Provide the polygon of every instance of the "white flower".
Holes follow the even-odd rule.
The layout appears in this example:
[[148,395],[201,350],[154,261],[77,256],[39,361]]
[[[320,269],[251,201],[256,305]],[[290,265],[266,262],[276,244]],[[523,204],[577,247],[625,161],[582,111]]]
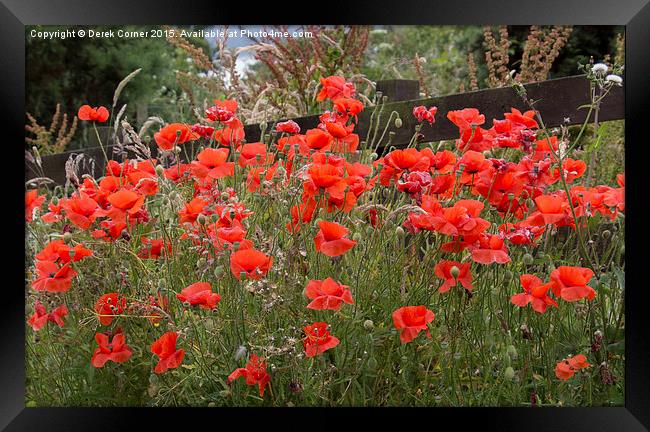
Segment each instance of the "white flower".
[[616,84],[622,84],[623,80],[620,76],[613,74],[611,74],[606,76],[605,80]]
[[603,74],[607,72],[608,71],[608,67],[606,64],[602,63],[597,63],[592,66],[592,72],[597,73],[601,73]]

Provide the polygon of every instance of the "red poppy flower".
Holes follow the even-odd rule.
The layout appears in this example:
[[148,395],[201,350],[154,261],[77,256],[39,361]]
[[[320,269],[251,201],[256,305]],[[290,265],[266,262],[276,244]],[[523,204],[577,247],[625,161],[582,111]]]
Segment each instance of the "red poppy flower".
[[485,116],[479,113],[479,111],[475,108],[467,108],[460,110],[450,111],[446,114],[448,119],[462,130],[469,129],[481,125],[485,122]]
[[515,306],[524,307],[530,303],[533,309],[534,310],[539,313],[544,313],[549,305],[557,307],[558,306],[557,302],[550,298],[547,294],[552,285],[552,283],[543,284],[542,282],[537,276],[529,274],[520,275],[520,280],[521,284],[524,289],[524,293],[516,294],[511,297],[511,301]]
[[229,148],[222,148],[216,149],[210,148],[206,148],[197,155],[197,161],[193,161],[191,167],[192,173],[199,178],[203,178],[207,176],[214,179],[218,179],[234,175],[234,162],[227,162],[229,152]]
[[109,116],[109,112],[106,107],[102,106],[93,108],[89,105],[83,105],[79,108],[77,117],[81,120],[86,121],[91,121],[104,122],[108,120]]
[[187,222],[194,223],[203,210],[209,203],[200,198],[196,197],[186,204],[184,208],[180,212],[179,210],[180,223],[185,223]]
[[67,263],[71,261],[76,262],[80,261],[87,257],[92,255],[92,251],[84,247],[84,245],[80,243],[73,247],[68,246],[63,240],[53,240],[46,245],[45,248],[35,255],[35,259],[42,261],[50,261],[63,263]]
[[244,273],[247,279],[260,279],[267,274],[271,267],[272,266],[273,258],[255,249],[244,249],[233,253],[230,258],[230,268],[233,276],[239,280],[241,280],[241,274]]
[[172,123],[165,126],[155,133],[154,138],[160,149],[167,151],[173,149],[175,145],[182,144],[189,141],[198,139],[199,135],[191,130],[191,126],[183,123]]
[[238,368],[228,376],[228,384],[240,377],[244,377],[247,385],[258,385],[260,397],[263,397],[266,385],[270,382],[270,375],[267,373],[265,359],[252,354],[245,368]]
[[177,332],[168,332],[163,335],[151,345],[151,352],[160,358],[153,371],[157,374],[163,373],[169,369],[178,368],[184,359],[185,353],[184,349],[176,349],[176,345],[178,336]]
[[349,232],[347,228],[335,222],[319,221],[318,224],[320,229],[314,240],[316,251],[320,252],[330,257],[340,256],[350,250],[357,242],[353,240],[346,238]]
[[121,332],[114,335],[111,342],[109,344],[109,337],[103,333],[96,333],[95,340],[99,346],[95,351],[91,360],[91,363],[94,367],[99,368],[103,367],[109,360],[118,363],[123,363],[130,359],[132,355],[132,350],[125,342],[125,335]]
[[305,135],[306,144],[309,149],[320,151],[324,151],[329,150],[334,137],[329,133],[318,128],[308,130]]
[[339,114],[343,116],[346,121],[348,115],[355,117],[364,109],[363,103],[356,99],[347,97],[339,97],[333,100],[334,107]]
[[98,316],[100,323],[105,326],[110,325],[114,316],[122,313],[126,307],[126,300],[124,297],[120,297],[118,293],[108,293],[100,296],[95,305],[94,309]]
[[590,365],[586,360],[586,356],[579,354],[573,357],[567,358],[557,363],[555,370],[555,374],[558,379],[565,381],[569,379],[574,375],[576,371],[589,367]]
[[63,215],[61,214],[62,206],[60,202],[55,204],[53,200],[48,205],[48,209],[49,211],[41,216],[41,220],[47,223],[53,223],[61,221],[63,219]]
[[413,114],[420,123],[425,120],[432,124],[435,122],[435,115],[437,112],[438,108],[434,106],[428,109],[424,106],[418,106],[413,108]]
[[98,205],[96,201],[89,197],[86,193],[80,192],[79,195],[68,199],[63,199],[60,201],[67,217],[72,223],[82,229],[88,229],[97,217]]
[[331,335],[327,327],[327,323],[323,322],[316,322],[311,325],[307,325],[304,329],[306,336],[303,340],[305,350],[305,354],[307,358],[313,357],[335,347],[340,343],[339,339]]
[[551,273],[550,277],[553,284],[552,289],[556,297],[561,297],[563,300],[571,302],[580,300],[584,298],[592,300],[596,297],[596,293],[594,289],[587,285],[594,275],[594,273],[591,269],[579,267],[560,266]]
[[68,308],[64,305],[60,305],[49,313],[47,313],[45,306],[38,301],[36,301],[34,305],[34,314],[28,319],[28,323],[34,331],[39,331],[49,322],[53,322],[60,327],[64,326],[63,318],[68,315]]
[[335,99],[341,97],[352,97],[355,92],[354,84],[346,82],[345,77],[335,76],[330,76],[326,78],[320,78],[320,82],[323,87],[317,96],[316,100],[320,102],[326,99]]
[[288,120],[284,122],[277,123],[276,127],[276,131],[278,132],[282,132],[292,134],[296,134],[300,133],[300,127],[297,123],[292,120]]
[[313,300],[306,308],[317,310],[340,310],[343,303],[354,304],[352,296],[348,286],[340,284],[330,277],[324,280],[310,280],[307,285],[304,292],[305,296]]
[[32,222],[33,218],[33,213],[35,208],[40,208],[46,198],[44,195],[38,195],[38,190],[36,189],[26,191],[25,196],[25,220],[28,222]]
[[164,255],[167,256],[172,252],[172,247],[171,243],[164,242],[164,239],[150,239],[146,237],[142,237],[141,242],[143,246],[138,253],[138,257],[146,259],[157,259]]
[[399,330],[402,343],[406,343],[411,342],[423,329],[426,333],[428,338],[431,338],[431,333],[426,325],[434,320],[435,314],[424,306],[405,306],[394,311],[392,315],[394,326]]
[[[448,291],[451,287],[455,286],[460,282],[464,288],[471,292],[473,288],[472,281],[472,275],[470,271],[471,263],[462,263],[446,260],[442,260],[434,267],[434,272],[437,277],[445,281],[439,289],[440,294]],[[454,276],[452,273],[452,267],[456,267],[458,274]]]
[[[585,172],[587,167],[585,162],[581,160],[576,160],[569,158],[565,158],[562,163],[563,170],[562,174],[567,182],[570,183],[576,179],[581,177]],[[556,168],[555,177],[559,177],[560,172],[558,168]]]
[[113,207],[129,214],[129,215],[133,215],[141,209],[144,202],[144,196],[132,190],[126,189],[122,189],[108,196],[108,201]]
[[175,296],[181,301],[189,303],[191,306],[198,305],[205,309],[214,309],[221,299],[220,295],[212,292],[211,284],[206,282],[198,282],[188,286]]
[[269,164],[273,163],[273,154],[267,153],[267,148],[266,144],[259,142],[255,143],[247,143],[242,145],[239,150],[240,154],[238,162],[240,167],[263,165],[267,163],[267,158]]
[[496,234],[482,234],[479,238],[478,244],[470,246],[472,252],[472,258],[475,262],[488,265],[493,263],[504,264],[510,262],[511,260],[508,254],[508,250],[505,244],[503,236]]
[[72,280],[78,273],[67,263],[60,267],[54,261],[37,261],[36,265],[37,279],[32,283],[32,288],[37,291],[42,291],[58,293],[68,291],[70,288]]

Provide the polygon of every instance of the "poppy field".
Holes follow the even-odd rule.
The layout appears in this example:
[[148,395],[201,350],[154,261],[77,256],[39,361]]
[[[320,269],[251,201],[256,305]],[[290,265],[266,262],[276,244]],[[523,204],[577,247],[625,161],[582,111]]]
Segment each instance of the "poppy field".
[[[433,106],[412,106],[418,124],[407,147],[396,148],[374,113],[367,137],[354,133],[363,110],[381,111],[381,99],[372,107],[358,98],[354,82],[341,75],[321,78],[316,100],[322,108],[319,126],[304,131],[294,120],[263,124],[260,142],[247,142],[236,99],[214,100],[195,124],[171,121],[154,131],[151,148],[127,121],[116,121],[107,101],[92,101],[78,109],[78,120],[92,125],[113,124],[128,138],[129,157],[110,157],[100,176],[78,175],[69,166],[67,187],[27,189],[25,197],[27,406],[622,406],[624,387],[625,173],[606,179],[588,178],[589,161],[581,159],[581,146],[602,100],[622,78],[600,63],[587,70],[593,97],[583,126],[549,128],[520,83],[510,83],[528,110],[510,109],[497,119],[488,119],[473,107],[444,112]],[[459,128],[456,141],[425,142],[421,130],[436,127],[443,117]],[[404,127],[398,113],[384,112],[392,129]]]

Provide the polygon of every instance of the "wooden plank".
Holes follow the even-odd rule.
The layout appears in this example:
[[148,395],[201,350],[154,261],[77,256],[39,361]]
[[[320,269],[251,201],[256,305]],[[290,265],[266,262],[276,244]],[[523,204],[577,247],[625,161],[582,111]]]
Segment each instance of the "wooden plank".
[[[398,130],[392,123],[387,130],[396,132],[392,144],[398,147],[406,146],[410,140],[417,122],[412,114],[413,107],[419,105],[438,107],[437,119],[433,125],[425,124],[422,129],[426,141],[438,141],[458,138],[458,128],[445,117],[448,111],[470,107],[477,108],[486,118],[485,128],[491,127],[493,119],[503,119],[503,112],[509,112],[511,107],[524,111],[528,108],[511,87],[491,89],[424,99],[417,99],[388,103],[384,105],[384,113],[379,121],[380,133],[386,124],[391,112],[396,111],[404,123]],[[589,84],[584,76],[572,76],[525,85],[529,98],[537,101],[535,106],[540,112],[547,127],[555,127],[564,124],[581,124],[585,119],[588,110],[577,108],[590,102]],[[624,119],[624,87],[615,87],[603,101],[599,115],[600,121]],[[65,163],[70,155],[79,151],[43,156],[43,167],[46,175],[59,184],[65,183]],[[355,131],[363,141],[367,134],[373,109],[367,109],[359,115],[359,122]],[[318,115],[294,118],[303,132],[318,125],[319,121]],[[253,142],[260,140],[260,125],[245,125],[246,141]],[[100,148],[84,149],[84,153],[97,158],[98,164],[103,158]],[[39,176],[31,168],[26,167],[26,180]],[[108,147],[107,151],[110,157],[113,148]]]

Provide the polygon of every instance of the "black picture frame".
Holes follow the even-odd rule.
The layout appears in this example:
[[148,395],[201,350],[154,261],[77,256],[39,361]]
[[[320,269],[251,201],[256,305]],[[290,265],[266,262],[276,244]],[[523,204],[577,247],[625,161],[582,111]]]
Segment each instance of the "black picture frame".
[[[227,427],[223,419],[235,421],[234,427],[263,427],[272,423],[298,428],[337,427],[352,421],[395,419],[407,427],[420,422],[431,428],[450,427],[462,429],[473,426],[488,430],[591,431],[609,430],[640,431],[650,429],[650,368],[648,324],[648,285],[644,269],[647,249],[648,229],[643,210],[647,181],[646,166],[650,161],[647,129],[650,88],[650,0],[551,0],[547,1],[521,0],[446,1],[384,0],[365,3],[335,0],[310,4],[303,2],[271,2],[266,6],[237,2],[177,1],[172,0],[124,1],[0,0],[0,38],[1,48],[0,85],[4,157],[2,161],[4,186],[2,194],[6,200],[3,226],[6,239],[3,270],[5,275],[2,291],[0,365],[0,429],[11,431],[34,430],[132,430],[138,422],[148,429],[175,427],[200,428],[199,420],[213,427]],[[24,194],[23,175],[20,171],[24,157],[20,143],[24,140],[25,25],[40,24],[283,24],[313,23],[334,24],[468,24],[527,24],[626,25],[626,58],[625,84],[627,208],[625,241],[627,253],[625,407],[563,408],[439,408],[431,412],[425,409],[343,409],[325,412],[307,409],[274,409],[252,414],[241,409],[137,408],[25,408],[24,327],[25,313],[22,265],[25,240],[19,236],[24,219],[20,202]]]

